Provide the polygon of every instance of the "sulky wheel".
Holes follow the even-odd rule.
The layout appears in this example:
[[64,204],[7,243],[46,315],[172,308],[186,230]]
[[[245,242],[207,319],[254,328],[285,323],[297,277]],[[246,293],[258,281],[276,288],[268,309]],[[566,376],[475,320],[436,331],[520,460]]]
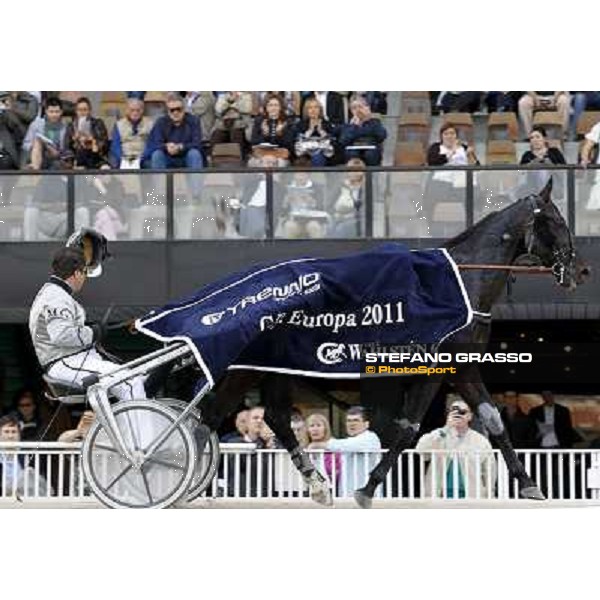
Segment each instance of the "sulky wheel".
[[[207,440],[202,452],[198,449],[197,454],[197,459],[194,474],[185,499],[188,503],[197,498],[210,486],[218,468],[220,457],[220,450],[218,437],[215,432],[210,432]],[[165,398],[159,401],[164,404],[179,414],[189,405],[187,403],[176,399]],[[198,426],[201,424],[201,416],[199,410],[193,410],[190,416],[185,422],[193,435]]]
[[95,496],[106,505],[113,508],[164,508],[174,503],[188,491],[194,472],[196,461],[196,445],[188,427],[182,422],[150,456],[142,460],[142,456],[157,437],[176,421],[178,413],[154,400],[119,402],[114,406],[113,412],[127,450],[140,457],[138,466],[121,456],[110,439],[103,424],[97,419],[86,437],[82,450],[82,463],[85,477]]

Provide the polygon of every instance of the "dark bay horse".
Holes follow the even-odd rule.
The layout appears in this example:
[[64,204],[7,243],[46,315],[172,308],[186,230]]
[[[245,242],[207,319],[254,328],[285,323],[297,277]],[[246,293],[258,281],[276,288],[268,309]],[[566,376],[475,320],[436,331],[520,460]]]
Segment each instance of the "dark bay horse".
[[[444,245],[457,264],[478,263],[506,265],[528,261],[550,267],[558,285],[573,290],[583,279],[581,263],[577,257],[570,232],[564,219],[551,199],[552,180],[539,194],[527,196],[499,211],[492,213]],[[393,419],[394,441],[370,475],[367,484],[355,493],[355,499],[361,507],[370,507],[377,487],[384,481],[389,470],[396,463],[401,452],[410,447],[417,437],[421,422],[443,381],[416,375],[407,385],[405,377],[398,386],[407,386],[401,416]],[[511,477],[517,480],[521,498],[544,500],[544,496],[534,483],[515,453],[496,407],[482,380],[476,365],[462,365],[453,376],[448,374],[445,378],[478,415],[504,458]],[[265,419],[291,456],[292,460],[309,486],[312,499],[325,505],[332,502],[328,484],[299,445],[291,428],[291,404],[285,394],[272,393],[264,399]],[[240,398],[264,375],[255,371],[231,371],[217,388],[215,396],[201,405],[205,422],[212,429],[217,429],[226,417],[239,406]],[[489,313],[502,294],[510,273],[505,270],[463,271],[462,276],[473,310],[483,314]],[[490,335],[490,318],[475,318],[471,325],[452,336],[439,348],[450,353],[455,345],[474,344],[486,345]]]

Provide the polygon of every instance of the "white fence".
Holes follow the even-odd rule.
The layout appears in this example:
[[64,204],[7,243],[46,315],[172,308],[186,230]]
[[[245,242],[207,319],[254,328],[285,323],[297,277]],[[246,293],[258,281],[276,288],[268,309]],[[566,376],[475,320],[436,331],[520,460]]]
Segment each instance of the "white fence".
[[[498,451],[487,453],[462,453],[437,450],[421,454],[414,451],[403,453],[378,492],[379,498],[412,500],[443,499],[451,502],[458,498],[511,500],[518,497],[516,482],[510,482],[505,464]],[[18,496],[21,500],[48,498],[76,500],[91,496],[82,475],[79,444],[21,442],[18,446],[0,442],[0,499]],[[287,499],[294,497],[309,497],[306,487],[285,450],[258,450],[251,444],[223,444],[221,464],[206,496],[240,499],[246,498]],[[526,468],[548,498],[565,501],[600,500],[600,450],[528,450],[518,452]],[[364,485],[372,468],[381,457],[381,453],[355,453],[337,454],[313,450],[310,457],[330,482],[334,498],[350,497],[355,489]]]

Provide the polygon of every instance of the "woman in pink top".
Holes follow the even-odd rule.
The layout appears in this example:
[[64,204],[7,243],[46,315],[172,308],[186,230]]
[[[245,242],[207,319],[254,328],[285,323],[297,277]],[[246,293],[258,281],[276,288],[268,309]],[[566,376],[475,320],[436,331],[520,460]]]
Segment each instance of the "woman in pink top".
[[[306,422],[308,433],[309,443],[306,450],[324,449],[328,441],[332,438],[330,425],[328,419],[324,416],[318,413],[314,413],[307,418]],[[321,455],[312,455],[318,459],[317,466],[324,469],[330,482],[335,482],[336,487],[339,480],[341,469],[341,456],[336,453],[326,452]]]

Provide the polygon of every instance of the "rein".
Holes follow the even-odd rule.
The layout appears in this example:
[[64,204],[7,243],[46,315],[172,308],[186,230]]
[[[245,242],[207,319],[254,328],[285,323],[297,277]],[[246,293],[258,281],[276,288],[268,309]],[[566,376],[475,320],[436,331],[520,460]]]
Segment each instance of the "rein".
[[553,267],[537,266],[502,265],[488,264],[458,264],[457,266],[459,270],[497,270],[512,271],[524,273],[543,274],[550,273],[554,273]]

